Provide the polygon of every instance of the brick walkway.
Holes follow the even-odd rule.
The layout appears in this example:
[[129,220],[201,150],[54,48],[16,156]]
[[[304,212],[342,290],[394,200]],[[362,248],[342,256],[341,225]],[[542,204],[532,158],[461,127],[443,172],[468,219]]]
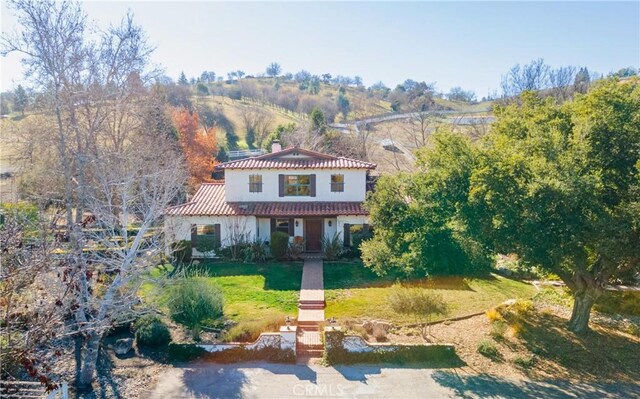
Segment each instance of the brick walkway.
[[321,259],[306,259],[304,263],[303,270],[301,288],[299,300],[299,309],[298,322],[315,322],[324,321],[324,310],[325,306],[323,276],[323,263]]

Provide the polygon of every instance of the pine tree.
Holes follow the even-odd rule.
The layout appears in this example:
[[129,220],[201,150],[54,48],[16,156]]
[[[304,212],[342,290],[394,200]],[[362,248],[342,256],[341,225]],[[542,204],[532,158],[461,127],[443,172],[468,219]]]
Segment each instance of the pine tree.
[[20,85],[18,85],[15,91],[14,96],[14,110],[21,113],[24,117],[25,110],[28,104],[28,97],[26,92],[24,88]]
[[178,84],[183,85],[188,85],[189,83],[187,78],[183,70],[180,75],[178,80]]

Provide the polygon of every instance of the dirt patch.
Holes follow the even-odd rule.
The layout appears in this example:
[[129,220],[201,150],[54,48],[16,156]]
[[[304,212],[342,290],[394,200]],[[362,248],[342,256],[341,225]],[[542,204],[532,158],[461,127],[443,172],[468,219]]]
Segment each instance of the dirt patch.
[[[632,382],[640,379],[640,338],[625,332],[615,317],[596,315],[592,317],[591,331],[583,335],[577,335],[567,330],[566,326],[570,313],[564,308],[539,306],[515,325],[506,322],[503,334],[497,334],[486,315],[477,316],[464,320],[439,324],[431,326],[429,341],[454,344],[458,355],[466,364],[461,371],[476,374],[484,373],[506,378],[539,380],[560,378],[572,381],[611,381]],[[419,328],[396,328],[387,337],[390,342],[424,343]],[[497,355],[493,357],[484,356],[477,351],[481,341],[496,347]],[[625,323],[631,322],[626,318]]]

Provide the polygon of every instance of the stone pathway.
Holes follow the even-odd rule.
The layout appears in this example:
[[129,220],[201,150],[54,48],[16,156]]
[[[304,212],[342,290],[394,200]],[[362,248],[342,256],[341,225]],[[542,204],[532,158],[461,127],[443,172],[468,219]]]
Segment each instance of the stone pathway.
[[299,310],[297,322],[298,327],[296,353],[299,361],[309,358],[317,358],[322,356],[323,348],[320,331],[320,325],[324,320],[325,315],[324,312],[325,307],[323,273],[323,262],[321,258],[317,257],[310,257],[305,259],[303,270],[300,295],[298,306]]
[[299,300],[299,306],[298,323],[311,322],[320,322],[324,321],[324,310],[325,306],[323,276],[323,263],[321,259],[306,259],[304,263],[303,270],[301,288]]

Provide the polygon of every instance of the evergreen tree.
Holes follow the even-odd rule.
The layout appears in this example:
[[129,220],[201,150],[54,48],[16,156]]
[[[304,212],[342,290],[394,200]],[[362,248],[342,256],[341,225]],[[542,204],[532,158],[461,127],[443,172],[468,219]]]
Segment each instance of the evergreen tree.
[[350,111],[350,103],[348,99],[345,95],[341,93],[338,97],[337,100],[337,107],[339,111],[343,114],[343,118],[346,119],[348,114]]
[[15,90],[14,97],[14,110],[21,113],[23,116],[28,103],[28,97],[26,92],[22,85],[18,85]]
[[245,140],[250,150],[255,148],[255,144],[256,136],[255,131],[253,128],[249,128],[246,133]]
[[582,67],[576,75],[574,82],[574,87],[577,92],[584,93],[586,92],[590,84],[590,75],[586,67]]
[[312,110],[310,115],[312,132],[319,134],[325,134],[327,126],[327,121],[325,115],[322,110],[317,107]]
[[180,75],[178,80],[178,84],[183,85],[188,85],[189,83],[187,78],[183,70]]

